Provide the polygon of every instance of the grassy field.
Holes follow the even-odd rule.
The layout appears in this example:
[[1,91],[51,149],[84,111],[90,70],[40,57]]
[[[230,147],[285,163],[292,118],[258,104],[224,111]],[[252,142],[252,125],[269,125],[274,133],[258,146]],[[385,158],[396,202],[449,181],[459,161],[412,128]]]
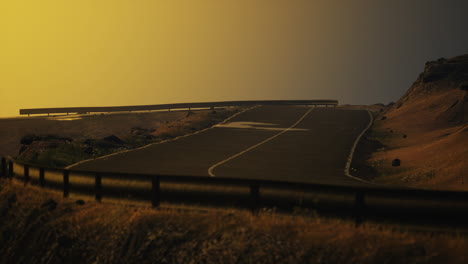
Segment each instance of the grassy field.
[[43,191],[33,186],[26,186],[16,181],[0,180],[0,254],[0,263],[277,263],[465,263],[468,259],[468,239],[460,234],[414,233],[400,231],[394,227],[368,224],[355,228],[354,223],[341,220],[329,220],[317,217],[309,212],[298,212],[292,215],[283,215],[270,211],[264,211],[255,216],[246,211],[234,210],[210,210],[152,209],[145,207],[120,204],[110,204],[62,198],[59,194]]

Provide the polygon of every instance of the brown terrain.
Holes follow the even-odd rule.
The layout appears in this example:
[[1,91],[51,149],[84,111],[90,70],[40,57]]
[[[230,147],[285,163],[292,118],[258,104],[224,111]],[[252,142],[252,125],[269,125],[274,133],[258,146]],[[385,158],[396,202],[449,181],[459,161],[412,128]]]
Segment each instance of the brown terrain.
[[[424,71],[400,100],[378,115],[374,125],[367,136],[367,142],[377,140],[383,145],[373,144],[377,150],[368,157],[368,165],[374,173],[370,178],[379,183],[405,185],[429,188],[445,189],[468,190],[468,55],[447,59],[441,59],[426,63]],[[400,159],[400,166],[392,166],[393,159]]]

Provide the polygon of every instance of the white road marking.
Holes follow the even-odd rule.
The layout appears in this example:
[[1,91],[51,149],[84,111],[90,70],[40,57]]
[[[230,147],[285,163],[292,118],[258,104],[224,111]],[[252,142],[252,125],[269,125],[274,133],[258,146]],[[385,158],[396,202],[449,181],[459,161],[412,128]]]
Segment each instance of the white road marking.
[[373,183],[351,175],[350,173],[351,165],[353,158],[354,153],[358,143],[361,138],[365,133],[372,125],[374,120],[373,116],[369,110],[367,110],[368,114],[369,114],[370,120],[367,126],[359,135],[356,139],[353,145],[346,164],[344,172],[345,172],[345,175],[356,180],[367,183]]
[[[269,123],[253,122],[239,121],[237,122],[232,122],[220,124],[215,126],[216,127],[234,128],[245,129],[250,129],[269,130],[282,131],[288,128],[271,127],[278,125],[276,124]],[[289,130],[292,131],[307,131],[310,129],[301,129],[293,128]]]
[[314,108],[310,108],[298,121],[288,128],[285,129],[281,132],[257,144],[232,156],[215,164],[208,169],[208,172],[209,176],[214,177],[216,176],[213,172],[214,169],[220,165],[221,165],[237,157],[242,155],[247,152],[271,140],[292,129],[302,121]]

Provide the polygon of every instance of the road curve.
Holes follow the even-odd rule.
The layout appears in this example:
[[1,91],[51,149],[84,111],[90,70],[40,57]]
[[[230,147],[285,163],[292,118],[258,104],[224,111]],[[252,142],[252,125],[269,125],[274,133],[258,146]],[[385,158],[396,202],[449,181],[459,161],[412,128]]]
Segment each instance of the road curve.
[[70,167],[71,170],[161,174],[209,176],[209,168],[218,177],[247,178],[348,185],[358,185],[365,184],[345,175],[345,167],[352,147],[356,139],[368,125],[370,117],[366,110],[351,110],[321,107],[313,108],[301,106],[261,106],[242,113],[231,119],[227,123],[193,135],[135,150],[85,162]]

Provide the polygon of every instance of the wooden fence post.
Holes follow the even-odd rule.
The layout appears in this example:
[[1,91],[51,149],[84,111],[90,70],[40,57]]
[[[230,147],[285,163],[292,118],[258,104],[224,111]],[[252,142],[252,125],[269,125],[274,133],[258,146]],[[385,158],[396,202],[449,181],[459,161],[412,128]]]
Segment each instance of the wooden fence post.
[[355,194],[354,212],[355,216],[355,226],[357,227],[361,225],[364,221],[364,216],[366,207],[365,202],[365,193],[361,191]]
[[24,184],[27,184],[28,183],[30,179],[29,174],[29,165],[23,165],[24,169]]
[[153,176],[152,179],[152,207],[155,208],[159,207],[160,205],[160,180],[159,176]]
[[63,197],[67,198],[68,196],[69,198],[69,188],[70,190],[69,181],[69,171],[67,170],[63,170]]
[[9,178],[13,178],[14,176],[14,165],[13,161],[9,160],[8,165],[9,163],[8,170],[9,170],[8,174]]
[[7,164],[6,159],[7,158],[3,157],[1,159],[1,173],[0,171],[1,175],[0,176],[3,177],[7,177]]
[[39,167],[39,181],[40,187],[45,187],[45,169],[41,167],[40,169]]
[[97,173],[96,172],[95,179],[95,197],[96,201],[101,202],[102,200],[102,178],[101,174]]
[[260,186],[257,184],[251,184],[250,187],[250,205],[252,213],[252,214],[256,214],[258,209],[260,197]]

